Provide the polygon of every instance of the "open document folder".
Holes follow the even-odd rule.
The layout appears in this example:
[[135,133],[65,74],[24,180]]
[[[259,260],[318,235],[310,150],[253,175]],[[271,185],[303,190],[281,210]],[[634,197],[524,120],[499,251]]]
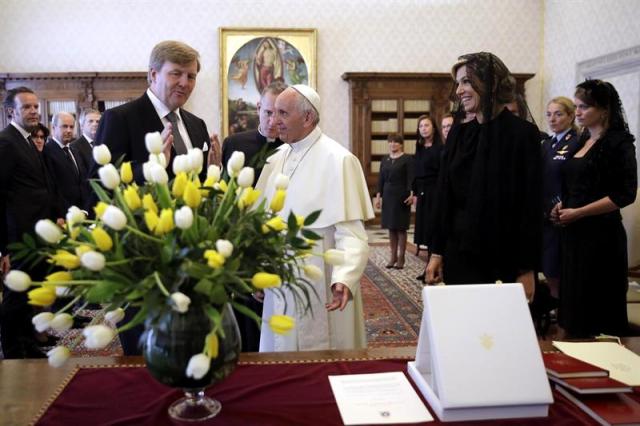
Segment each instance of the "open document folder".
[[594,365],[609,371],[609,376],[614,379],[631,386],[640,386],[640,356],[634,353],[620,344],[611,342],[568,342],[554,341],[553,346],[569,356]]
[[424,395],[441,421],[453,421],[548,416],[548,406],[553,400],[522,284],[486,285],[488,284],[425,287],[422,292],[424,308],[415,362],[408,363],[409,374]]

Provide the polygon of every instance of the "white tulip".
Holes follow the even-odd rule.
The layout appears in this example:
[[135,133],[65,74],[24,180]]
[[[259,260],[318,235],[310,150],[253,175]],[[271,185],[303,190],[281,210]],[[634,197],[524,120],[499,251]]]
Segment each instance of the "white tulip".
[[160,154],[156,154],[157,162],[164,168],[168,167],[167,166],[167,161],[166,157],[164,153],[158,153]]
[[243,188],[249,187],[253,185],[255,173],[253,168],[249,167],[243,167],[238,175],[237,181],[239,186]]
[[22,271],[18,270],[12,270],[7,273],[4,280],[4,284],[11,290],[17,292],[23,292],[27,290],[30,286],[32,282],[30,276],[26,273]]
[[220,180],[221,170],[219,166],[215,165],[210,165],[207,170],[207,178],[211,178],[212,179],[214,183],[219,181]]
[[55,288],[56,296],[58,297],[62,297],[71,296],[71,291],[69,287],[63,286],[56,286]]
[[142,168],[145,181],[150,182],[151,182],[151,172],[150,174],[151,167],[153,163],[149,161],[144,163],[143,162]]
[[198,354],[194,355],[190,358],[186,371],[186,376],[198,380],[205,376],[209,370],[210,366],[211,360],[208,356],[203,353]]
[[216,244],[216,249],[222,256],[226,258],[230,257],[232,253],[234,248],[233,244],[230,241],[226,240],[220,239],[216,241],[215,246]]
[[43,332],[47,330],[51,326],[51,322],[55,316],[52,312],[43,312],[38,314],[33,317],[31,321],[35,328],[39,332]]
[[63,332],[68,330],[72,327],[73,323],[73,318],[70,314],[66,313],[62,313],[60,314],[56,314],[50,322],[50,327],[54,330],[58,332]]
[[345,260],[345,255],[344,251],[339,250],[335,249],[328,249],[323,255],[325,262],[331,265],[342,265]]
[[145,134],[145,144],[147,151],[153,154],[158,154],[162,152],[163,140],[159,132],[154,132]]
[[119,173],[113,164],[109,163],[101,167],[98,171],[99,176],[102,184],[105,188],[112,190],[118,187],[120,181],[120,177]]
[[172,167],[174,175],[176,175],[181,172],[188,172],[189,170],[189,166],[190,166],[188,157],[185,155],[177,155],[174,159]]
[[172,309],[180,313],[184,313],[188,311],[189,305],[191,303],[191,299],[183,293],[179,292],[173,292],[170,297],[173,303]]
[[86,218],[86,214],[82,210],[75,206],[71,206],[68,210],[66,216],[66,221],[70,224],[74,224],[83,222]]
[[55,368],[60,367],[65,364],[68,359],[71,355],[70,350],[64,346],[57,346],[47,352],[48,360],[49,365]]
[[84,253],[83,253],[80,259],[82,266],[92,271],[101,271],[105,266],[106,261],[105,257],[102,253],[94,251],[89,251]]
[[179,209],[175,211],[174,220],[175,218],[175,225],[179,228],[184,230],[189,228],[192,226],[194,218],[193,212],[189,206],[184,206]]
[[125,215],[122,210],[115,206],[109,205],[105,210],[101,218],[102,221],[109,227],[114,230],[118,231],[124,229],[127,223],[127,219]]
[[187,155],[189,160],[190,170],[194,171],[194,172],[198,173],[202,170],[203,164],[204,159],[202,150],[198,148],[194,148],[190,150]]
[[92,149],[93,158],[97,164],[104,165],[110,163],[111,159],[111,154],[109,149],[105,144],[94,146],[93,151]]
[[83,334],[85,337],[84,346],[89,349],[101,349],[107,346],[113,339],[115,335],[114,330],[104,325],[91,325],[93,326],[88,326],[83,330]]
[[275,185],[276,189],[283,189],[283,190],[287,189],[287,188],[289,184],[289,177],[283,174],[279,173],[276,177],[275,181]]
[[35,228],[36,233],[45,241],[52,244],[56,244],[62,239],[63,235],[61,228],[49,219],[41,219],[36,223]]
[[310,279],[315,281],[319,280],[323,277],[323,273],[320,268],[316,266],[311,264],[306,264],[303,268],[305,275],[310,278]]
[[241,151],[234,151],[227,163],[227,171],[230,176],[235,177],[240,170],[241,170],[244,165],[245,159],[245,154]]
[[150,176],[150,181],[154,183],[161,184],[167,184],[168,180],[168,175],[166,169],[161,165],[156,163],[151,165],[149,170]]
[[114,325],[123,320],[125,316],[125,311],[121,308],[117,308],[117,309],[110,311],[106,312],[105,316],[105,320],[110,323]]

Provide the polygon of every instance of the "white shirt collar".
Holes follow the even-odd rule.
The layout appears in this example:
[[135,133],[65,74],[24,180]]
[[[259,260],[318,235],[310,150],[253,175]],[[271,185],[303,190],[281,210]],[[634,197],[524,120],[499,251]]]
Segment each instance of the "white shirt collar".
[[563,132],[554,135],[554,139],[559,140],[557,141],[562,141],[564,138],[568,133],[571,129],[572,128],[569,128]]
[[83,137],[87,140],[90,145],[93,145],[93,139],[88,136],[87,135],[83,133]]
[[12,119],[11,123],[21,134],[27,140],[30,135],[30,133],[28,132],[21,126],[14,121]]
[[293,152],[300,152],[308,148],[321,136],[322,132],[318,125],[306,136],[306,137],[297,142],[289,144]]
[[[151,90],[149,87],[146,92],[158,115],[161,119],[165,118],[171,111]],[[179,120],[181,120],[180,111],[179,113],[179,108],[175,110],[177,116]]]
[[66,145],[61,142],[54,137],[52,135],[51,140],[52,140],[61,148],[63,148],[69,145]]

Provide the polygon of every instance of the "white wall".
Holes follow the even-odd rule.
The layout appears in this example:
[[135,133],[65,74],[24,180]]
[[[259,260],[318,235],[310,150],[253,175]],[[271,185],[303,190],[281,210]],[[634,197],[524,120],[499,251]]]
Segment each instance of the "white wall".
[[[327,133],[347,146],[349,135],[348,85],[339,76],[348,71],[448,72],[458,55],[481,50],[492,51],[502,58],[512,71],[535,73],[541,69],[544,7],[541,1],[519,0],[236,0],[0,0],[0,72],[113,71],[144,71],[152,46],[163,39],[179,39],[195,47],[201,54],[203,67],[194,93],[187,107],[205,120],[210,130],[219,131],[220,124],[218,27],[255,27],[316,28],[318,32],[318,86],[322,101],[322,127]],[[540,78],[536,78],[527,87],[534,114],[538,114],[542,90]]]

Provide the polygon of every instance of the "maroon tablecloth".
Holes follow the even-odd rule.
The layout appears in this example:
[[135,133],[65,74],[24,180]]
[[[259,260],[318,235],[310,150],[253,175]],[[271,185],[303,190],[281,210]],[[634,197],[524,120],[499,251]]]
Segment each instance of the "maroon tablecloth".
[[[399,371],[406,371],[406,360],[375,360],[371,361],[352,361],[274,364],[242,364],[223,382],[208,389],[206,393],[222,402],[222,411],[217,417],[204,424],[211,425],[339,425],[343,424],[328,381],[327,375]],[[155,381],[144,367],[116,367],[80,368],[67,385],[36,422],[40,425],[173,425],[167,414],[168,406],[182,396],[181,391],[167,387]],[[597,425],[594,421],[562,396],[554,393],[555,403],[551,406],[549,418],[498,421],[468,422],[463,424],[494,425]],[[453,426],[462,423],[446,423]]]

